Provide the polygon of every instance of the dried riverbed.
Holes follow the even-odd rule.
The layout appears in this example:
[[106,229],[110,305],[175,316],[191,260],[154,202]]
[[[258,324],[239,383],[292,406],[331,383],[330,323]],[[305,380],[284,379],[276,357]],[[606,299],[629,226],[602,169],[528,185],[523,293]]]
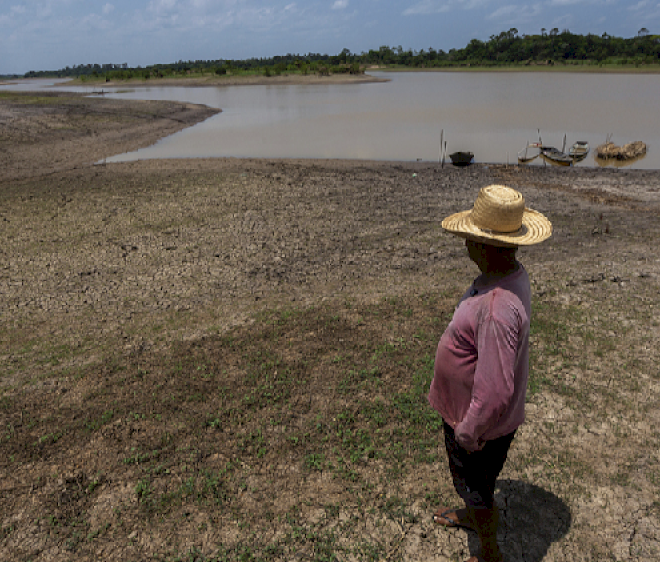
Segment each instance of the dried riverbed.
[[520,252],[535,290],[534,375],[526,423],[517,439],[497,497],[504,513],[501,541],[510,560],[649,560],[660,550],[658,451],[659,260],[655,246],[660,236],[660,172],[477,165],[462,170],[429,163],[216,159],[93,165],[104,157],[142,146],[211,114],[211,110],[183,104],[94,100],[61,94],[40,100],[0,98],[0,229],[4,243],[0,251],[0,416],[1,558],[42,560],[199,559],[331,559],[450,560],[467,558],[477,544],[467,533],[434,529],[430,517],[439,504],[455,502],[442,451],[430,445],[436,437],[422,397],[428,363],[456,300],[475,272],[460,241],[441,233],[440,219],[470,206],[479,188],[497,181],[522,189],[530,205],[550,216],[556,231],[549,242]]

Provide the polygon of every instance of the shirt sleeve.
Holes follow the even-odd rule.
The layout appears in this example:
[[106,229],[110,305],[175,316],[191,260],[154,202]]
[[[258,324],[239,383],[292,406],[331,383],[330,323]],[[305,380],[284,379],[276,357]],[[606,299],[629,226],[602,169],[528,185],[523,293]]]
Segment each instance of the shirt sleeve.
[[519,318],[512,303],[503,295],[498,290],[489,301],[487,310],[483,312],[482,320],[477,324],[478,331],[476,335],[477,351],[477,364],[474,376],[474,382],[470,404],[465,416],[456,426],[455,434],[459,444],[467,450],[474,451],[481,449],[484,443],[482,437],[490,428],[494,427],[511,402],[514,392],[515,368],[520,330]]

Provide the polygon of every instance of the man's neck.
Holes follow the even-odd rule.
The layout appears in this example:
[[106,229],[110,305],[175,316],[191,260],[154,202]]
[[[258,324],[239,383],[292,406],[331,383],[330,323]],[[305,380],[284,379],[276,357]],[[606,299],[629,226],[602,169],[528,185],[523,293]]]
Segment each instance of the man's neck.
[[521,264],[517,261],[515,259],[513,263],[485,264],[483,268],[481,269],[482,273],[475,281],[475,285],[481,286],[485,286],[490,284],[519,270]]

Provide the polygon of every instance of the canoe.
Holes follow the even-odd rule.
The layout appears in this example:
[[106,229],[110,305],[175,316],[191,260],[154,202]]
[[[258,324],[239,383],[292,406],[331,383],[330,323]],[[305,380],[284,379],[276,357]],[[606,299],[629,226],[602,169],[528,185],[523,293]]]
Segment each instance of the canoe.
[[575,161],[580,161],[585,159],[589,152],[590,148],[588,142],[584,141],[577,141],[570,147],[568,155]]
[[553,164],[563,166],[571,166],[574,161],[572,157],[565,153],[553,147],[544,146],[540,148],[540,153],[543,159]]
[[453,165],[458,166],[467,166],[471,164],[474,157],[474,154],[471,152],[466,152],[458,151],[460,152],[455,152],[449,155]]
[[[539,142],[535,142],[533,143],[528,143],[525,148],[521,149],[517,154],[519,163],[526,163],[532,161],[537,158],[540,154],[540,150],[543,145]],[[532,151],[528,150],[532,148]]]

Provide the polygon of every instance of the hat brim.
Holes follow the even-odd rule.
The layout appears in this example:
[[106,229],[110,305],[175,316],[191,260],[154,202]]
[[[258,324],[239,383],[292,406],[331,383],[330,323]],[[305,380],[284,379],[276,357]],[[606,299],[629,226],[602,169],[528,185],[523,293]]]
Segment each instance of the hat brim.
[[459,212],[448,217],[442,221],[442,227],[452,234],[475,241],[502,247],[512,247],[532,245],[542,242],[552,235],[552,226],[549,220],[542,214],[531,209],[525,208],[522,220],[522,226],[517,232],[503,233],[482,229],[472,223],[471,216],[471,210]]

